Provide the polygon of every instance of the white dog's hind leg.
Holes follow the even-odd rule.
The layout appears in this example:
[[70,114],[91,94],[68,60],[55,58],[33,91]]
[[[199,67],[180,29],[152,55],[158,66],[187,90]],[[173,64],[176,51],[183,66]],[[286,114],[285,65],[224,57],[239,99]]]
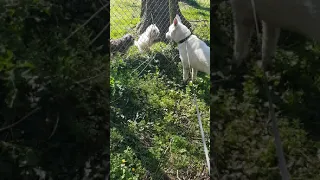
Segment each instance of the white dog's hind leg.
[[197,70],[193,68],[192,69],[192,78],[191,76],[192,80],[193,82],[197,77]]
[[276,48],[280,33],[280,28],[277,28],[263,21],[262,23],[263,27],[262,44],[262,64],[259,65],[263,67],[261,68],[267,69],[268,67],[271,63],[276,51]]
[[189,72],[190,74],[189,70],[190,71],[189,67],[185,66],[184,68],[183,66],[183,81],[186,82],[187,81],[189,77]]
[[234,63],[238,66],[242,63],[243,59],[245,59],[247,56],[249,52],[249,48],[250,40],[252,32],[252,28],[253,26],[248,27],[245,25],[238,23],[236,23],[235,26],[235,43],[234,48],[233,63]]

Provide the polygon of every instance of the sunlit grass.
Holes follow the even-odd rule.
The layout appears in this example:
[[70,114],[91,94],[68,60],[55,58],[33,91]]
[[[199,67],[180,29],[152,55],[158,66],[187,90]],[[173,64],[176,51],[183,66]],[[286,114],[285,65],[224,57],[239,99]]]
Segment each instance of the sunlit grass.
[[[159,41],[151,47],[151,53],[140,53],[137,47],[132,46],[125,55],[114,55],[111,62],[111,78],[112,100],[111,107],[119,108],[112,111],[114,116],[111,121],[111,165],[112,177],[117,178],[121,176],[125,179],[144,179],[147,170],[152,169],[153,179],[162,179],[160,171],[164,171],[168,174],[175,174],[177,170],[187,179],[202,179],[196,174],[202,171],[205,161],[199,128],[191,93],[190,86],[183,90],[178,88],[182,79],[181,63],[176,62],[178,54],[171,51],[176,45],[167,44]],[[125,33],[130,33],[137,39],[135,28],[140,20],[140,9],[141,1],[113,0],[111,4],[111,39],[122,37]],[[193,32],[204,41],[210,41],[210,23],[209,0],[204,4],[198,0],[196,5],[178,2],[182,13],[191,24]],[[198,98],[198,103],[206,136],[208,142],[210,108],[203,98]],[[198,91],[199,95],[209,94],[209,81],[207,76],[198,78],[204,81]],[[120,123],[121,119],[125,121],[125,125]],[[191,175],[187,176],[186,169]],[[148,73],[140,75],[143,71]],[[155,54],[162,54],[156,57]]]
[[[136,25],[140,22],[141,4],[140,0],[136,1],[126,0],[112,0],[110,7],[110,35],[111,39],[116,39],[121,37],[127,33],[133,34],[135,38],[139,38],[136,34]],[[205,41],[210,42],[210,12],[209,10],[210,6],[209,1],[197,0],[198,7],[196,8],[183,2],[179,2],[179,6],[183,15],[189,20],[192,25],[192,29],[194,33],[201,39]],[[157,43],[150,48],[154,51],[159,52],[167,44],[163,43]],[[137,47],[133,46],[127,51],[131,55],[135,55],[139,54]]]

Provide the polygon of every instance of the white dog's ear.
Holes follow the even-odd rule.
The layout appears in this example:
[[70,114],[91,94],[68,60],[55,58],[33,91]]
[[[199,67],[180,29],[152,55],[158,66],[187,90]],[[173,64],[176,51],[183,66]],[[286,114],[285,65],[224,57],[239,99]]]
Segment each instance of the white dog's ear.
[[175,26],[176,26],[178,22],[177,18],[174,18],[173,23]]
[[180,17],[177,13],[175,18],[179,21],[177,22],[181,22],[181,21]]

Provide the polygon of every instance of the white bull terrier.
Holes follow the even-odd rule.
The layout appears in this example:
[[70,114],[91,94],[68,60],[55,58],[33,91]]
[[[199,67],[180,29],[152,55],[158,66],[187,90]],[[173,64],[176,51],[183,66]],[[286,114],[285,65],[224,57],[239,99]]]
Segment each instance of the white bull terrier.
[[181,22],[179,15],[176,15],[173,21],[173,24],[170,25],[169,30],[166,34],[166,38],[172,40],[177,43],[178,43],[178,47],[179,53],[183,68],[183,81],[186,82],[189,78],[190,67],[192,71],[191,81],[195,80],[197,76],[198,71],[204,72],[210,74],[210,47],[208,46],[201,40],[196,36],[192,34],[190,30]]
[[[320,1],[316,0],[300,0],[296,1],[292,0],[253,0],[256,13],[263,26],[262,33],[262,64],[259,65],[266,70],[270,65],[275,52],[280,33],[280,28],[299,33],[309,38],[320,42]],[[230,0],[233,13],[234,31],[234,48],[233,63],[238,66],[239,66],[248,55],[251,36],[255,26],[253,6],[252,1],[248,0]]]

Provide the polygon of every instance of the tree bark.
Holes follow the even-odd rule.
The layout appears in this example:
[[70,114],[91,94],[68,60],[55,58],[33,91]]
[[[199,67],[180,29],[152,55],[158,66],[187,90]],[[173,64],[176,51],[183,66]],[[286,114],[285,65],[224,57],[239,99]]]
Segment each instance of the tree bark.
[[[139,35],[143,33],[150,24],[156,24],[160,31],[160,35],[159,40],[162,41],[167,41],[165,37],[165,33],[167,32],[169,27],[172,22],[170,22],[170,17],[169,0],[142,0],[141,3],[141,7],[140,22],[137,26],[137,32]],[[186,25],[190,30],[191,26],[191,25],[185,18],[181,13],[178,3],[178,0],[170,0],[172,1],[172,5],[173,11],[171,12],[175,12],[177,13],[174,13],[179,15],[184,25]]]

